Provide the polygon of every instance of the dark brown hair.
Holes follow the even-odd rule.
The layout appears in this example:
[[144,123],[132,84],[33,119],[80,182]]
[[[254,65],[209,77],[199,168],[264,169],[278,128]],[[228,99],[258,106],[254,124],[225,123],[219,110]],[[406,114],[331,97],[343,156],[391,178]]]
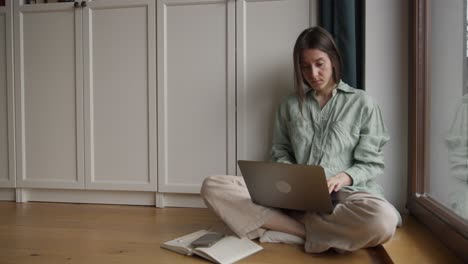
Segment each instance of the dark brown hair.
[[296,41],[293,52],[293,53],[295,84],[296,95],[298,96],[301,107],[305,97],[305,92],[302,85],[305,85],[310,88],[311,88],[309,84],[303,78],[301,67],[301,58],[304,49],[317,49],[325,53],[329,56],[333,70],[333,79],[336,84],[338,84],[341,78],[342,61],[340,53],[330,33],[323,28],[318,26],[306,29],[299,35]]

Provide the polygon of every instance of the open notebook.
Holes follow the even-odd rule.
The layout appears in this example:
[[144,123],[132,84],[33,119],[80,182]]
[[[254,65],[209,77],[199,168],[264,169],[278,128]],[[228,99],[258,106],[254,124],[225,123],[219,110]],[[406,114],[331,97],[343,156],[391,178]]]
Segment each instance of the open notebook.
[[263,248],[250,240],[246,238],[241,239],[235,236],[226,236],[210,247],[200,247],[194,248],[190,246],[191,242],[204,235],[213,232],[206,230],[199,230],[199,231],[168,241],[162,244],[161,247],[185,255],[191,255],[195,254],[215,263],[225,264],[229,263],[233,263],[253,254],[263,249]]

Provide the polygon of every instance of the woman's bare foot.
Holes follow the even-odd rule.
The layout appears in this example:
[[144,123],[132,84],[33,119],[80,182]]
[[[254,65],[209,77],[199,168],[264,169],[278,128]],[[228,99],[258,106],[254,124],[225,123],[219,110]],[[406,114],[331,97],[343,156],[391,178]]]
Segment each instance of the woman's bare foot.
[[268,229],[282,232],[298,236],[305,239],[306,235],[306,232],[305,227],[303,223],[285,214],[276,214],[269,219],[267,221],[262,227]]

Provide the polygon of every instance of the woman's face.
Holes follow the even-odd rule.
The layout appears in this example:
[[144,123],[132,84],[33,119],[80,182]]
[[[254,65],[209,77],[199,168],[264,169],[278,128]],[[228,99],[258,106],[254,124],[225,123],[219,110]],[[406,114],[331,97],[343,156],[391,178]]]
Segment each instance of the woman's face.
[[327,92],[334,88],[335,84],[333,77],[333,67],[330,59],[327,53],[317,49],[306,49],[303,50],[300,64],[302,72],[303,77],[312,88],[318,93],[323,92]]

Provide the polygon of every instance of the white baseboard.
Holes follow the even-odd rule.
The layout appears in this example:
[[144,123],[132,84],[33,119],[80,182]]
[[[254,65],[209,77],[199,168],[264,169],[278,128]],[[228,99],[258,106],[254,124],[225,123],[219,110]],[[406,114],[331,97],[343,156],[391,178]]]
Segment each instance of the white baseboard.
[[206,208],[206,206],[203,201],[199,194],[185,194],[165,193],[158,193],[157,196],[157,207],[179,207],[202,208]]
[[26,202],[30,201],[43,202],[83,203],[98,204],[112,204],[141,205],[156,206],[161,208],[170,207],[207,208],[199,194],[162,193],[135,191],[113,191],[91,190],[52,189],[32,188],[0,188],[0,201],[7,201]]
[[106,191],[84,190],[42,189],[22,189],[22,196],[21,202],[33,201],[48,202],[80,203],[109,204],[141,205],[148,205],[152,206],[156,205],[154,192],[144,192],[122,191]]
[[15,201],[15,189],[13,188],[0,188],[0,201]]

